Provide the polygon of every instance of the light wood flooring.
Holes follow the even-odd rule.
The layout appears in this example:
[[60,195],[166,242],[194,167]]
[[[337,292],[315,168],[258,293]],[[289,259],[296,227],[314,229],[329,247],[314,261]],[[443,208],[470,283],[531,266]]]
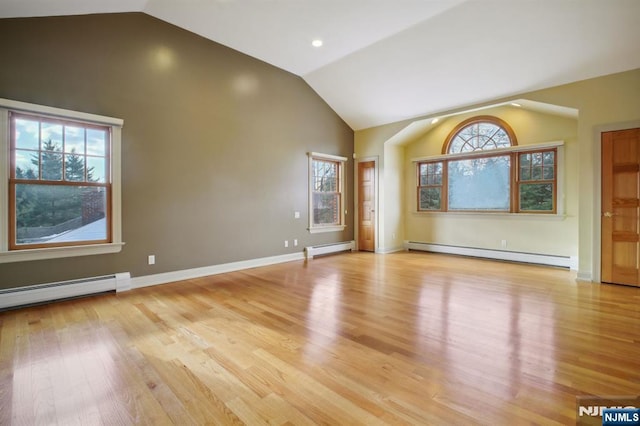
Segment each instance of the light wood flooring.
[[113,294],[108,294],[0,313],[0,425],[58,424],[62,425],[197,424],[358,424],[509,425],[532,424],[575,424],[577,395],[640,395],[640,288],[577,282],[573,273],[567,270],[424,253],[404,252],[384,255],[354,253],[264,267]]

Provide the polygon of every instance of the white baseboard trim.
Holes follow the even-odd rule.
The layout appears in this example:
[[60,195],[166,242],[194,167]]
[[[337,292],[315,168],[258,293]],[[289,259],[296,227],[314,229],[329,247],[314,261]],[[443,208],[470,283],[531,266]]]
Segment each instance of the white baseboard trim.
[[133,289],[206,276],[281,263],[305,259],[304,252],[295,253],[241,261],[190,269],[136,277],[132,278],[128,272],[98,277],[59,282],[0,290],[0,310],[9,308],[59,300],[68,298],[88,295],[110,291],[123,292]]
[[487,249],[455,246],[409,241],[405,241],[405,247],[409,250],[415,250],[458,255],[476,257],[517,262],[538,264],[552,266],[563,267],[573,269],[577,269],[577,257],[538,254],[532,253],[526,253]]
[[590,272],[578,271],[576,278],[577,281],[586,282],[593,282],[593,278],[591,273]]
[[379,248],[375,250],[375,253],[382,254],[386,254],[403,251],[407,251],[405,247],[392,247],[390,248]]
[[209,266],[169,272],[131,278],[130,288],[139,288],[163,284],[178,281],[197,278],[229,272],[281,263],[302,260],[306,259],[303,252],[274,256]]

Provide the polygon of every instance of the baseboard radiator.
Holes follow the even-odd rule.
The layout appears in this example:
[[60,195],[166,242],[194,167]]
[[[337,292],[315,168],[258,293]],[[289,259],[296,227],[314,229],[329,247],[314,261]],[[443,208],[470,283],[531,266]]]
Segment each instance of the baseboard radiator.
[[577,258],[568,256],[548,255],[531,253],[515,252],[510,251],[465,247],[437,244],[409,241],[405,241],[405,249],[412,250],[432,252],[484,258],[517,262],[537,264],[567,268],[572,269],[577,269]]
[[317,256],[355,250],[355,241],[348,241],[346,242],[342,242],[326,244],[323,245],[309,246],[305,248],[305,251],[307,259],[312,259]]
[[119,290],[125,290],[130,281],[130,275],[125,273],[74,280],[51,283],[0,290],[0,310],[76,297]]

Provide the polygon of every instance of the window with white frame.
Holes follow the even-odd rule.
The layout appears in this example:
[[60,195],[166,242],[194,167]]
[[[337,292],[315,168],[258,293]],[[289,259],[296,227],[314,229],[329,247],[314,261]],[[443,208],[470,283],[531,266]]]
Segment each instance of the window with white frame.
[[517,146],[515,134],[506,122],[494,117],[484,116],[473,118],[460,123],[450,134],[443,146],[443,156],[417,161],[417,211],[499,212],[518,213],[557,213],[558,151],[561,145],[556,143],[525,147]]
[[321,232],[340,231],[345,228],[345,216],[344,212],[345,198],[344,169],[347,158],[343,157],[312,152],[308,154],[309,158],[309,229],[310,233]]
[[20,261],[116,252],[121,250],[120,195],[120,140],[122,120],[96,115],[15,101],[0,99],[0,145],[3,153],[0,157],[0,170],[5,177],[0,184],[0,218],[3,224],[0,234],[0,262]]

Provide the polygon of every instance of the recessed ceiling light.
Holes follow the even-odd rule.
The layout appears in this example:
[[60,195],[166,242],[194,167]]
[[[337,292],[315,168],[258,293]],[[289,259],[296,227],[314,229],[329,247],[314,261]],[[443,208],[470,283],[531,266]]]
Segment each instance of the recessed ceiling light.
[[511,105],[515,107],[521,107],[522,105],[518,103],[512,102]]
[[431,124],[436,124],[439,120],[439,118],[434,118],[433,120],[432,118]]
[[314,39],[311,44],[315,47],[321,47],[323,45],[323,41],[320,39]]

